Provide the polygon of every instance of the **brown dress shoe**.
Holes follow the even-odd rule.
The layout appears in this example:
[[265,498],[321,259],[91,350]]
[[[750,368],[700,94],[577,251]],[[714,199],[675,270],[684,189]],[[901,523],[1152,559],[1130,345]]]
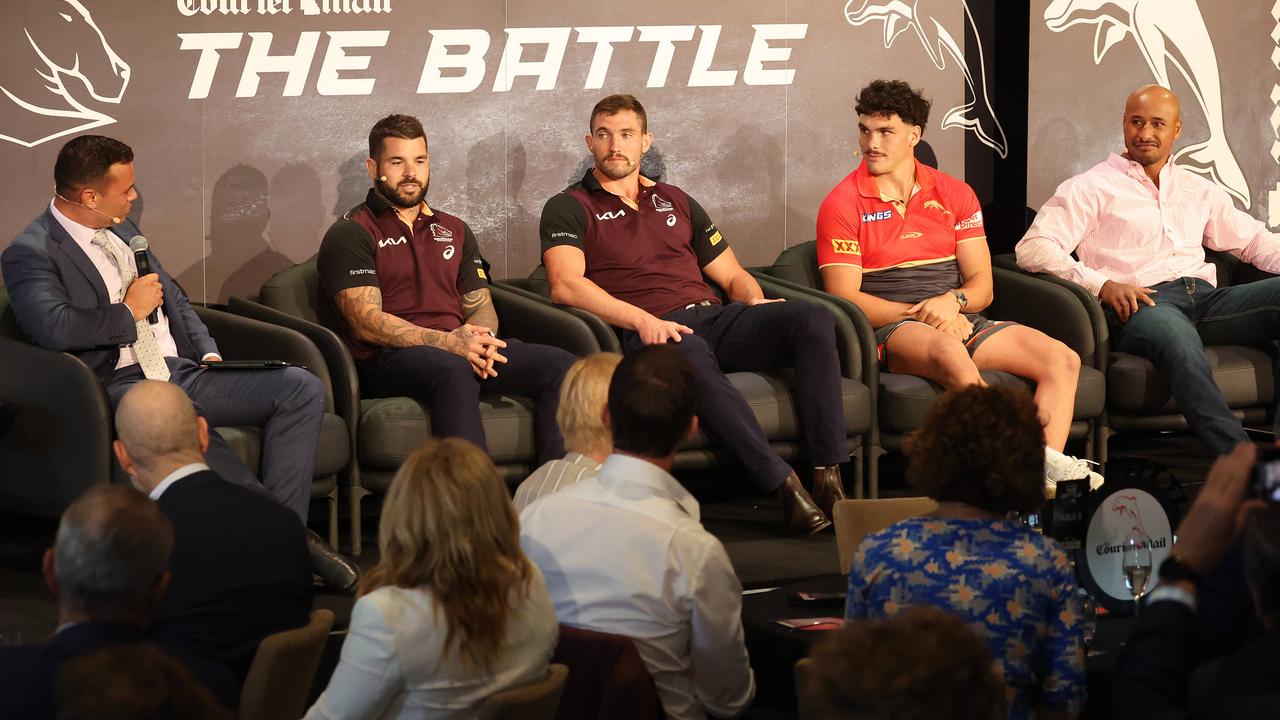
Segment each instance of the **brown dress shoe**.
[[834,517],[833,509],[836,502],[846,499],[839,465],[820,468],[815,468],[813,474],[813,497],[820,509],[830,517]]
[[811,534],[819,532],[831,526],[831,522],[810,496],[793,471],[787,478],[776,493],[779,498],[784,521],[788,529],[798,533]]

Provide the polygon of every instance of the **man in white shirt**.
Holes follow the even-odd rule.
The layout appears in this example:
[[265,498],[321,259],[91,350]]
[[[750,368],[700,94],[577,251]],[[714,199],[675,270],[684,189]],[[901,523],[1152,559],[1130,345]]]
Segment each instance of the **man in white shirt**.
[[1265,271],[1280,274],[1280,244],[1263,223],[1236,208],[1228,194],[1208,180],[1170,162],[1172,146],[1182,130],[1178,97],[1166,88],[1151,84],[1129,94],[1123,115],[1124,155],[1113,154],[1093,168],[1061,183],[1016,248],[1018,266],[1032,272],[1045,272],[1075,282],[1098,297],[1108,318],[1114,348],[1146,358],[1169,378],[1173,395],[1190,428],[1216,457],[1250,440],[1216,385],[1204,345],[1265,345],[1280,337],[1280,279],[1276,278],[1219,289],[1215,266],[1206,261],[1205,248],[1231,253]]
[[[131,386],[116,410],[117,439],[114,444],[115,454],[136,488],[150,496],[173,525],[174,539],[168,591],[157,609],[152,629],[152,640],[179,658],[195,658],[224,667],[242,684],[259,642],[267,635],[307,624],[311,605],[311,574],[304,528],[292,513],[262,492],[224,481],[204,463],[203,451],[208,447],[209,427],[180,388],[172,383],[144,380]],[[239,699],[237,692],[218,699],[234,708]],[[235,522],[235,532],[227,532],[227,521]]]
[[698,503],[670,474],[677,444],[697,429],[693,366],[671,345],[649,345],[626,356],[618,366],[609,389],[606,414],[615,448],[595,477],[539,499],[521,513],[521,543],[527,555],[543,571],[560,623],[632,637],[655,683],[667,717],[677,720],[738,715],[747,708],[756,690],[744,643],[741,619],[741,587],[722,544],[700,525]]

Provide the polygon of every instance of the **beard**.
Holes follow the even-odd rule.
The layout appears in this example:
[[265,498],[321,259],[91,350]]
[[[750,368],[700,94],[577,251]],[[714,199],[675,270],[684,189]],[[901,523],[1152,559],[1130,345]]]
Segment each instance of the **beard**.
[[[639,160],[634,161],[619,154],[609,156],[603,159],[596,164],[598,170],[607,177],[613,180],[619,180],[626,177],[636,170],[639,164]],[[610,160],[621,159],[623,163],[611,163]]]
[[407,184],[404,180],[397,186],[393,187],[390,183],[375,179],[375,187],[382,196],[392,204],[404,209],[416,207],[423,201],[429,187],[429,180],[421,181],[415,179],[412,183],[419,185],[419,190],[407,195],[399,189],[401,185]]

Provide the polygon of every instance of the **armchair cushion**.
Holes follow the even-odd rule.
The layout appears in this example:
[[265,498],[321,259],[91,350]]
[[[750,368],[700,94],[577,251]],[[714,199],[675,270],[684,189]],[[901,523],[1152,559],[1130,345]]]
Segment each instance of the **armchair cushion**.
[[[361,464],[374,469],[395,471],[404,459],[431,436],[429,414],[421,403],[405,397],[362,399],[358,435],[358,445]],[[490,455],[496,465],[529,463],[536,455],[533,439],[533,406],[527,398],[507,395],[481,395],[481,418]]]
[[[1275,382],[1272,358],[1264,351],[1257,348],[1236,346],[1207,346],[1204,352],[1211,366],[1214,379],[1230,408],[1243,408],[1272,405],[1275,397]],[[1179,414],[1167,377],[1156,369],[1150,361],[1140,356],[1114,351],[1110,356],[1111,363],[1108,372],[1108,401],[1112,411],[1128,414]]]

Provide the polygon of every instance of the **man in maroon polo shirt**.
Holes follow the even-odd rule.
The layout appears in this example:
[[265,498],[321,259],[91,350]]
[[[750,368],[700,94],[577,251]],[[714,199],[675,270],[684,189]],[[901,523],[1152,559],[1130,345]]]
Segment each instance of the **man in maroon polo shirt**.
[[[640,176],[640,159],[652,143],[643,106],[631,95],[611,95],[592,109],[586,142],[596,164],[581,180],[549,200],[544,207],[540,230],[544,260],[555,301],[590,311],[623,330],[624,353],[649,344],[674,342],[698,371],[697,412],[705,427],[733,451],[760,489],[779,496],[785,521],[795,531],[817,532],[829,526],[830,507],[844,496],[838,464],[848,459],[833,317],[824,309],[810,303],[789,303],[766,300],[758,283],[741,265],[703,208],[678,188]],[[723,373],[795,367],[794,397],[809,460],[814,464],[814,501],[789,466],[773,451],[746,401]],[[730,301],[723,305],[703,275],[723,288]]]
[[564,455],[563,442],[555,421],[561,382],[575,356],[558,348],[498,338],[498,318],[491,299],[483,261],[471,229],[460,219],[427,205],[424,199],[429,186],[429,156],[424,130],[417,118],[393,114],[378,122],[370,132],[367,171],[374,184],[365,202],[349,211],[328,230],[319,251],[318,266],[323,291],[332,298],[345,322],[345,339],[356,362],[363,394],[369,397],[409,396],[429,406],[433,435],[463,438],[486,450],[478,403],[479,391],[528,395],[535,400],[535,438],[541,463]]

